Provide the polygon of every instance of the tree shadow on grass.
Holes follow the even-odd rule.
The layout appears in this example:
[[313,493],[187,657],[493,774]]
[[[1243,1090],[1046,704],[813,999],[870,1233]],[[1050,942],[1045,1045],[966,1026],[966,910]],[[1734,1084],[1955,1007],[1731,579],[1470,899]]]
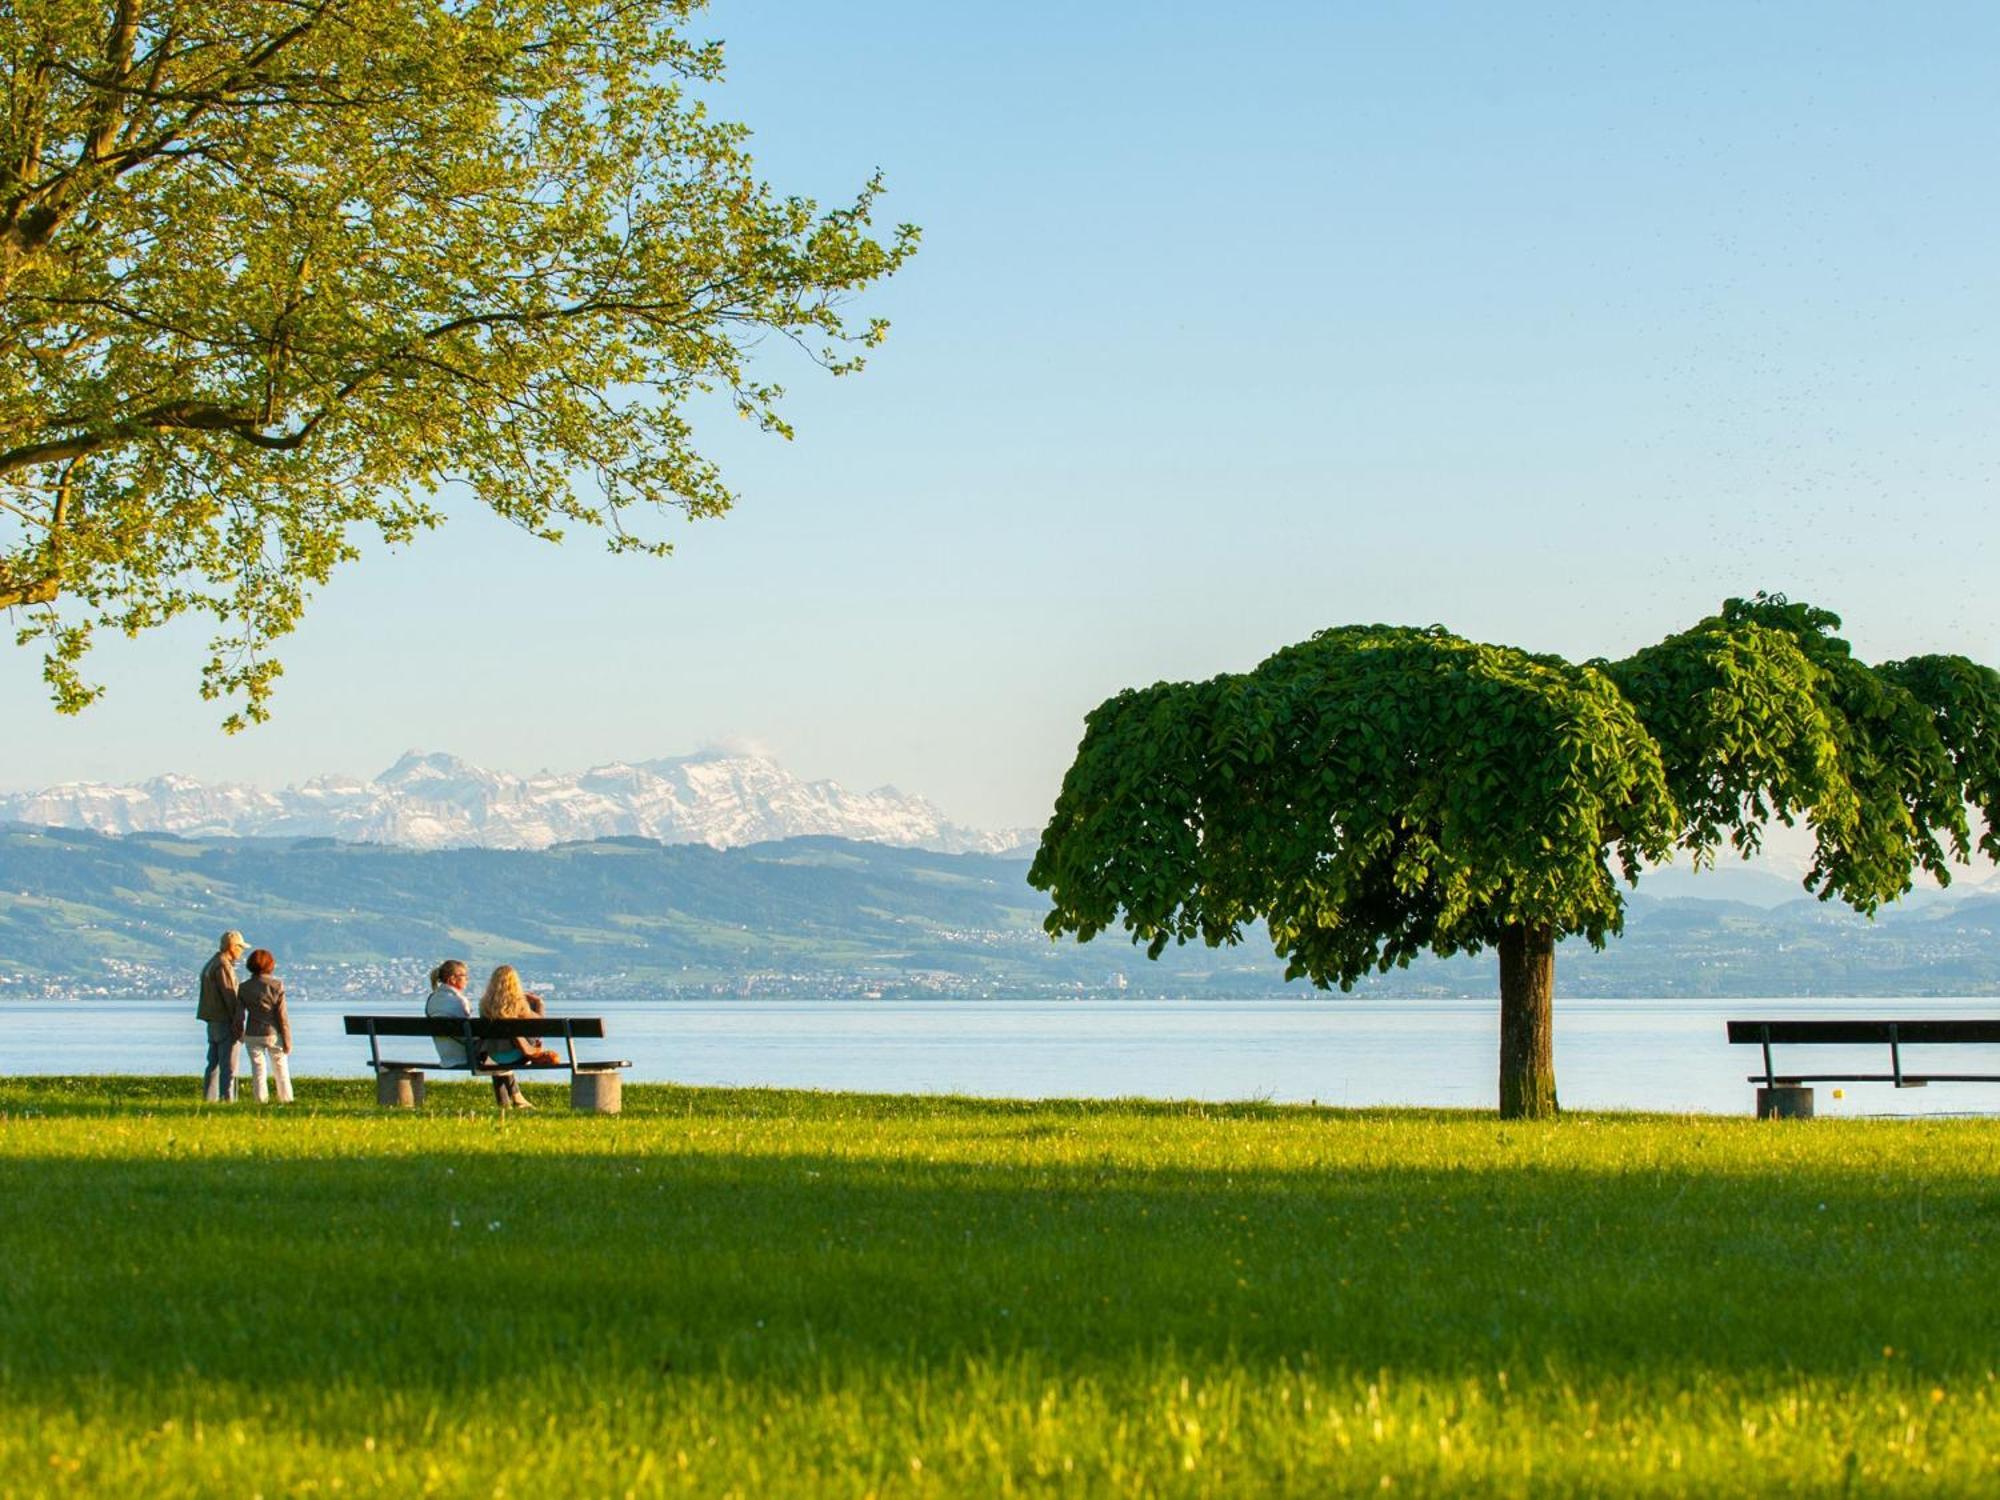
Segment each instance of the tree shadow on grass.
[[207,1157],[1,1158],[0,1388],[37,1399],[162,1384],[359,1385],[450,1400],[526,1379],[610,1390],[708,1372],[815,1390],[845,1372],[942,1371],[1020,1356],[1079,1375],[1175,1361],[1190,1373],[1224,1365],[1479,1376],[1504,1367],[1582,1381],[1671,1381],[1697,1371],[1833,1374],[1880,1371],[1885,1345],[1926,1378],[1986,1371],[1999,1309],[2000,1192],[1975,1175],[1928,1178],[1920,1223],[1906,1183],[1796,1166],[1672,1176],[1576,1169],[1160,1170],[1038,1161],[1015,1166],[797,1155],[421,1151],[345,1158]]

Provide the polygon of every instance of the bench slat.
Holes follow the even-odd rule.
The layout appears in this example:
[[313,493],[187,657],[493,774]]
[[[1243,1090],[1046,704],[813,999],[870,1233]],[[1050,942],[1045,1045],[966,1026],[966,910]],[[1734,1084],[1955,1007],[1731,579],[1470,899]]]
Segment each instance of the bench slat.
[[[568,1064],[517,1064],[495,1065],[482,1061],[476,1068],[462,1062],[446,1063],[434,1057],[426,1060],[397,1060],[383,1059],[375,1066],[380,1070],[407,1070],[449,1072],[465,1072],[482,1075],[528,1071],[566,1071]],[[596,1064],[578,1064],[577,1071],[587,1071]]]
[[[1780,1071],[1771,1081],[1778,1085],[1789,1086],[1820,1082],[1897,1082],[1897,1075],[1890,1073],[1799,1074]],[[1919,1074],[1907,1072],[1901,1075],[1900,1084],[1905,1087],[1917,1087],[1936,1082],[1987,1082],[2000,1083],[2000,1074]],[[1748,1076],[1748,1082],[1763,1084],[1766,1080],[1765,1075],[1760,1073]]]
[[[493,1040],[537,1036],[545,1038],[563,1036],[565,1026],[572,1037],[601,1040],[605,1035],[602,1018],[549,1016],[517,1020],[471,1019],[472,1034],[476,1039]],[[423,1037],[462,1038],[468,1022],[461,1018],[400,1015],[377,1016],[349,1015],[342,1017],[346,1035],[367,1036],[371,1029],[379,1037]]]
[[1893,1040],[1902,1045],[2000,1044],[2000,1019],[1967,1018],[1895,1020],[1849,1019],[1821,1020],[1733,1020],[1726,1022],[1729,1043],[1756,1045],[1768,1040],[1773,1045],[1818,1044],[1850,1045],[1887,1044]]

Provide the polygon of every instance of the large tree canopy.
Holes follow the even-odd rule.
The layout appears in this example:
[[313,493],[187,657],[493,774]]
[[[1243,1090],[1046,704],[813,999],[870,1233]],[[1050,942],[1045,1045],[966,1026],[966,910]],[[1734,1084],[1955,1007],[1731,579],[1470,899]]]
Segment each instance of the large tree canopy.
[[1854,659],[1831,614],[1771,596],[1729,601],[1717,615],[1624,661],[1576,663],[1463,640],[1439,628],[1343,627],[1280,651],[1251,672],[1121,693],[1092,712],[1029,877],[1053,898],[1047,929],[1088,939],[1118,922],[1155,957],[1171,942],[1235,943],[1260,919],[1292,976],[1344,988],[1428,951],[1443,955],[1497,948],[1501,959],[1503,1111],[1539,1115],[1556,1107],[1550,1038],[1554,944],[1569,935],[1600,945],[1623,925],[1621,884],[1678,849],[1709,862],[1725,843],[1750,853],[1768,822],[1805,820],[1816,836],[1809,887],[1868,911],[1908,890],[1917,868],[1943,880],[1974,851],[1967,802],[1986,819],[1976,847],[2000,858],[2000,674],[1956,656],[1923,657],[1872,668]]
[[830,212],[757,180],[742,127],[710,119],[696,95],[721,77],[721,48],[684,35],[694,0],[36,0],[0,12],[0,606],[16,609],[22,644],[41,639],[57,706],[73,711],[95,696],[76,670],[94,624],[136,632],[193,609],[223,622],[202,691],[242,697],[230,726],[262,716],[277,667],[268,650],[367,528],[392,544],[438,522],[437,492],[453,485],[535,534],[557,540],[569,525],[602,529],[615,549],[669,550],[645,514],[718,515],[732,496],[693,440],[690,405],[705,392],[780,434],[779,389],[751,371],[751,345],[778,333],[835,373],[853,370],[884,325],[849,323],[842,303],[912,253],[915,230],[870,233],[878,181]]
[[1674,815],[1658,753],[1631,706],[1601,672],[1503,647],[1473,644],[1439,629],[1332,629],[1276,654],[1251,673],[1122,693],[1093,712],[1030,876],[1057,898],[1052,928],[1088,938],[1120,918],[1155,957],[1169,941],[1237,942],[1244,922],[1262,917],[1292,976],[1348,986],[1367,972],[1406,963],[1420,951],[1478,951],[1511,922],[1600,937],[1617,926],[1621,906],[1606,851],[1631,869],[1669,849]]

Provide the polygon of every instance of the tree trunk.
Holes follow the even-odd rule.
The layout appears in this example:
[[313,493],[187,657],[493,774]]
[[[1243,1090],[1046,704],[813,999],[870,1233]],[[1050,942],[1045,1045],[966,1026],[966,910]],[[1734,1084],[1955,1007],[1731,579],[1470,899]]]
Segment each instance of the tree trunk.
[[1500,1115],[1504,1119],[1552,1118],[1558,1113],[1552,1046],[1555,944],[1551,928],[1512,925],[1503,930],[1498,943],[1500,975],[1500,1037],[1499,1082]]

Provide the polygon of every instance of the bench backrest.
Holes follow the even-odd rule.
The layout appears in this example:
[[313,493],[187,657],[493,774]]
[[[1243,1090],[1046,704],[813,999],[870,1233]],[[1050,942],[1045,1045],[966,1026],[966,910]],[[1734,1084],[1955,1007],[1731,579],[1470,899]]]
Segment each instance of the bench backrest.
[[503,1020],[402,1015],[349,1015],[342,1017],[346,1035],[375,1035],[379,1037],[425,1037],[464,1038],[469,1025],[473,1038],[488,1040],[565,1035],[577,1038],[604,1038],[603,1019],[590,1017],[553,1016]]
[[2000,1019],[1967,1018],[1894,1020],[1848,1019],[1822,1020],[1732,1020],[1727,1023],[1728,1042],[1735,1044],[1787,1044],[1810,1043],[1837,1044],[1963,1044],[2000,1043]]

